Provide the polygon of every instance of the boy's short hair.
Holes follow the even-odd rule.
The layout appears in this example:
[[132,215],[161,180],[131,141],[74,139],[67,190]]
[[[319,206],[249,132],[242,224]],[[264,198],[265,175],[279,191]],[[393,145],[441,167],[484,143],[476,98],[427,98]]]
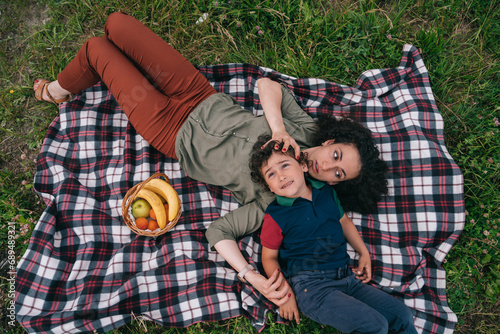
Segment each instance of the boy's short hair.
[[[264,148],[263,145],[272,139],[271,135],[260,135],[253,147],[249,165],[251,173],[251,177],[252,181],[262,186],[269,191],[269,187],[262,173],[262,167],[270,158],[275,153],[285,155],[287,155],[295,159],[301,164],[306,162],[306,156],[302,151],[300,154],[299,159],[296,159],[295,151],[292,146],[289,146],[286,152],[282,151],[284,143],[283,142],[273,141],[269,142]],[[278,149],[275,148],[277,144]]]

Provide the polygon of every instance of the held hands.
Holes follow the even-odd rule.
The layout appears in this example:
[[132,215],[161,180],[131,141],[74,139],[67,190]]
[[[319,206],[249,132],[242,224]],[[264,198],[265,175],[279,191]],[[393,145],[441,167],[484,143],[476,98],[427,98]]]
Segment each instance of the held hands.
[[282,274],[279,270],[275,270],[272,276],[267,279],[263,276],[259,274],[252,271],[245,275],[245,279],[255,288],[260,292],[269,300],[278,306],[281,306],[288,302],[292,294],[292,290]]
[[266,147],[271,141],[283,142],[284,143],[283,148],[283,152],[285,152],[288,150],[289,146],[292,146],[295,152],[296,157],[299,157],[300,153],[300,148],[298,144],[296,142],[286,131],[287,130],[283,130],[281,131],[277,131],[272,133],[272,139],[264,144],[262,147]]
[[372,273],[371,262],[369,254],[362,254],[358,262],[358,267],[351,270],[356,274],[356,278],[362,281],[362,283],[367,283],[371,280],[372,276]]

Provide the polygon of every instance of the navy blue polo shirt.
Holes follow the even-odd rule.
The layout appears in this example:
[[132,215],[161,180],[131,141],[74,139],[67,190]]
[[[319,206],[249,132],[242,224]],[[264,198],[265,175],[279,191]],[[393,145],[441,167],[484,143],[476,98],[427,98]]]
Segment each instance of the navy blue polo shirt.
[[323,270],[340,268],[347,264],[349,259],[346,249],[346,242],[340,222],[340,218],[345,214],[333,188],[325,183],[311,179],[307,180],[312,186],[312,201],[302,198],[289,198],[278,196],[267,208],[262,229],[261,238],[262,245],[271,249],[279,249],[279,261],[283,272],[287,277],[303,270]]

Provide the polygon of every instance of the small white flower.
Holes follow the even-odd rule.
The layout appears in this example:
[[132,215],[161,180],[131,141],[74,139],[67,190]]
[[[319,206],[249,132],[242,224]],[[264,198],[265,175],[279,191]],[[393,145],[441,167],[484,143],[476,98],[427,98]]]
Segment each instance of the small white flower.
[[205,19],[206,21],[209,15],[208,13],[203,13],[201,17],[196,21],[196,24],[199,24],[205,21]]

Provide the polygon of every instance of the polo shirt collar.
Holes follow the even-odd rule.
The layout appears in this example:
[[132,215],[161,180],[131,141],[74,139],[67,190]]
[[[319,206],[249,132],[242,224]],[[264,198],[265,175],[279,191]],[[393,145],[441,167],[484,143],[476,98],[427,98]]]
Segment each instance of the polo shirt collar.
[[[289,198],[278,195],[277,194],[276,199],[278,204],[282,206],[286,206],[291,207],[297,198]],[[320,181],[310,178],[306,177],[306,182],[312,185],[313,188],[317,189],[321,189],[325,184],[324,182]]]

